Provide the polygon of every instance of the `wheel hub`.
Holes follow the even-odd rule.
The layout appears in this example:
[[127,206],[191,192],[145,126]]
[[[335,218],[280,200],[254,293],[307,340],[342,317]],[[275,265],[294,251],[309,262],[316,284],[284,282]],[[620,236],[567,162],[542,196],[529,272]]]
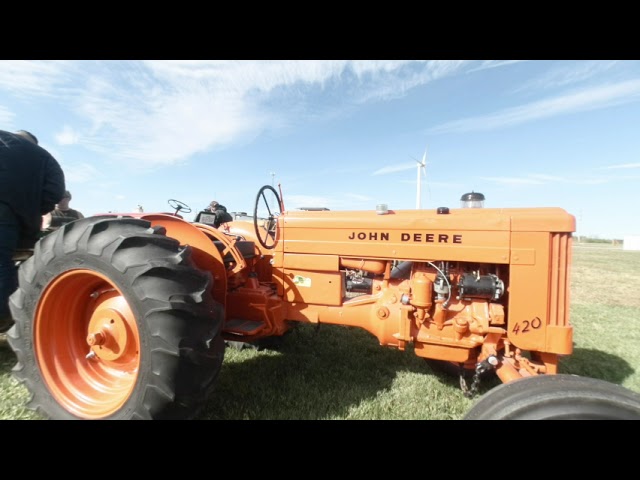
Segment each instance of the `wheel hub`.
[[55,399],[63,408],[77,417],[91,419],[104,418],[116,412],[128,399],[136,384],[140,362],[140,341],[135,316],[125,296],[104,274],[85,269],[77,269],[64,272],[52,280],[43,293],[37,307],[34,325],[34,346],[38,364],[45,384]]
[[[98,358],[108,361],[114,361],[119,359],[127,350],[129,336],[127,324],[123,316],[117,310],[101,304],[94,312],[89,323],[88,331],[90,332],[87,337],[87,343]],[[108,300],[103,303],[110,303]]]

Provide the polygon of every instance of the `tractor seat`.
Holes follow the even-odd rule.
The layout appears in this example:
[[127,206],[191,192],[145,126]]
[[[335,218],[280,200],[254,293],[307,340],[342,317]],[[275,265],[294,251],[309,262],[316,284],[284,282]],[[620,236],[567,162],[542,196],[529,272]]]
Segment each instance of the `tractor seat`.
[[[256,256],[255,251],[255,243],[252,241],[242,241],[238,240],[234,245],[240,252],[244,259],[251,259]],[[225,246],[224,242],[217,240],[212,241],[217,248],[221,252],[224,250]],[[231,253],[227,253],[224,259],[225,262],[233,261],[233,257]]]

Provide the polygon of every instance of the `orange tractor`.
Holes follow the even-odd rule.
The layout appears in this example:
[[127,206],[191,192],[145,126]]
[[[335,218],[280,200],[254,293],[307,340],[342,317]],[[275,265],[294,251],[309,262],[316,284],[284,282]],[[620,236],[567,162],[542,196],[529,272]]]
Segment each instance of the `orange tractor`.
[[14,374],[32,394],[29,406],[51,419],[178,419],[195,417],[213,390],[228,345],[250,345],[280,338],[299,322],[360,327],[374,335],[382,346],[406,350],[459,375],[465,395],[474,396],[485,374],[495,373],[503,383],[487,392],[467,418],[561,417],[571,404],[570,416],[639,417],[640,403],[634,393],[597,380],[558,374],[559,358],[573,353],[572,327],[569,321],[570,262],[575,218],[560,208],[387,210],[384,206],[368,211],[285,210],[280,193],[267,184],[257,194],[252,218],[235,220],[219,229],[181,217],[192,210],[182,202],[169,200],[174,212],[99,215],[72,222],[38,241],[32,256],[19,267],[19,287],[9,302],[16,323],[7,336],[18,359]]

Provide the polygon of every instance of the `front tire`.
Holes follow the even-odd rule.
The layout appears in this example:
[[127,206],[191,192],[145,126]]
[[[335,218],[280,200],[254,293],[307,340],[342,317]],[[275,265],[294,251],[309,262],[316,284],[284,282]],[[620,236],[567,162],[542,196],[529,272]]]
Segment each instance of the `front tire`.
[[19,359],[12,373],[31,393],[28,407],[51,419],[176,419],[193,418],[201,409],[212,390],[223,360],[224,343],[221,337],[222,307],[211,298],[211,275],[196,268],[190,258],[190,248],[166,236],[163,228],[152,228],[148,221],[133,218],[93,217],[68,224],[41,240],[36,246],[33,256],[21,265],[19,272],[19,287],[10,300],[10,307],[16,323],[8,334],[8,341]]
[[526,377],[498,386],[484,394],[464,417],[465,420],[589,420],[595,419],[612,420],[640,419],[640,395],[619,385],[597,379],[565,374]]

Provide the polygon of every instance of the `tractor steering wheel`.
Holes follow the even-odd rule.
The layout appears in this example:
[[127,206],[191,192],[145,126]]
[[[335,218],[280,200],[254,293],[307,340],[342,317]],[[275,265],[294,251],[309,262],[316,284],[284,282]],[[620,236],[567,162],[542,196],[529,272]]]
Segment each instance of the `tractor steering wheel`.
[[[265,249],[274,249],[276,242],[277,217],[282,214],[280,198],[276,190],[271,185],[265,185],[259,191],[256,198],[253,215],[255,232],[259,242]],[[261,198],[269,214],[268,218],[262,221],[259,227],[258,210]],[[275,207],[272,213],[272,206]],[[278,209],[275,210],[276,204]]]
[[182,211],[184,213],[189,213],[192,211],[190,207],[186,204],[180,201],[174,199],[170,199],[169,198],[168,203],[171,208],[175,209],[175,211],[174,215],[176,215],[177,217],[178,212]]

